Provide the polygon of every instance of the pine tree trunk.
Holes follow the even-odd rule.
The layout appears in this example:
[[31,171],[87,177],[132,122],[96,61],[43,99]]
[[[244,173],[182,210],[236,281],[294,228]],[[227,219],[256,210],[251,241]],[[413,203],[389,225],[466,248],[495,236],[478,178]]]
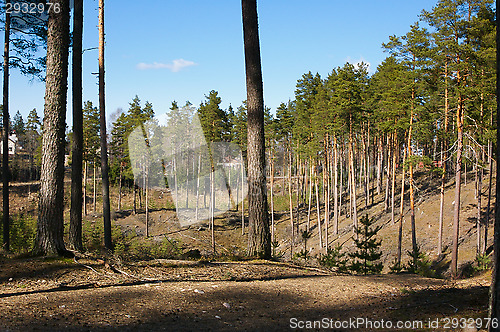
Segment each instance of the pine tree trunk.
[[486,214],[484,218],[484,234],[483,239],[484,237],[482,252],[483,256],[486,252],[487,248],[488,236],[488,232],[490,217],[490,211],[492,192],[492,184],[493,186],[492,179],[493,168],[492,153],[492,145],[491,141],[489,142],[488,143],[488,149],[489,169],[488,194],[487,207]]
[[71,171],[71,202],[70,215],[69,238],[70,246],[79,251],[83,251],[82,236],[82,172],[83,150],[83,123],[82,100],[82,54],[83,20],[83,0],[74,0],[73,31],[73,49],[72,54],[73,58],[72,69],[73,132],[72,168]]
[[107,141],[106,126],[105,99],[105,87],[104,52],[104,0],[99,0],[99,100],[100,122],[100,137],[101,159],[101,168],[103,211],[104,237],[104,241],[106,249],[113,250],[111,235],[111,219],[109,185],[109,173]]
[[87,161],[85,161],[84,166],[84,170],[83,189],[83,213],[86,217],[87,213],[87,174],[88,174],[87,170],[88,170],[87,166]]
[[274,169],[275,165],[274,158],[274,150],[271,150],[270,171],[270,197],[271,217],[271,243],[275,243],[275,229],[274,210]]
[[[390,141],[389,135],[387,135],[387,144],[388,148],[387,157],[386,184],[385,193],[384,207],[384,211],[388,212],[389,210],[390,193],[391,173],[391,168],[393,163],[391,161],[391,154],[393,149],[392,144],[394,143]],[[391,214],[391,221],[392,219],[392,212]]]
[[93,212],[95,215],[96,211],[96,207],[97,195],[96,193],[97,189],[97,185],[96,168],[96,161],[94,157],[93,168]]
[[333,190],[334,196],[334,235],[337,235],[338,233],[339,213],[338,196],[338,152],[337,139],[338,138],[334,137],[334,166],[333,164],[334,170],[334,192]]
[[123,166],[121,162],[120,163],[119,181],[119,185],[118,202],[118,208],[119,212],[121,210],[122,194],[122,178]]
[[438,236],[438,256],[442,255],[443,230],[444,224],[444,202],[446,179],[447,165],[447,157],[448,141],[446,135],[448,131],[448,115],[449,109],[448,86],[448,63],[446,60],[445,65],[445,73],[444,78],[445,82],[444,119],[444,130],[445,136],[442,145],[441,161],[443,172],[441,176],[440,201],[439,227]]
[[290,238],[291,247],[290,252],[291,250],[291,259],[293,259],[293,251],[295,234],[294,233],[295,229],[294,224],[293,212],[292,191],[292,164],[291,157],[292,159],[291,150],[289,153],[288,175],[288,188],[289,204],[289,208],[291,227],[291,240]]
[[323,246],[322,237],[323,239],[322,232],[321,224],[320,203],[319,195],[318,180],[318,175],[316,170],[315,175],[315,184],[316,198],[317,218],[317,223],[319,242],[319,247],[320,253]]
[[476,175],[478,192],[477,197],[477,219],[476,223],[477,233],[477,255],[479,256],[481,253],[481,248],[482,248],[481,244],[482,222],[481,217],[482,199],[481,201],[482,191],[482,169],[483,168],[479,167],[479,161],[476,167]]
[[456,186],[455,189],[455,197],[453,227],[453,245],[452,252],[451,273],[453,278],[458,278],[458,250],[459,232],[460,210],[461,186],[462,155],[463,147],[463,119],[464,117],[463,100],[461,95],[459,94],[456,118],[457,133],[457,149],[455,179]]
[[196,200],[195,217],[195,221],[198,222],[199,218],[199,197],[200,181],[201,163],[201,152],[198,157],[198,167],[197,174],[196,193]]
[[381,191],[382,179],[382,169],[383,165],[382,164],[383,154],[382,137],[378,137],[377,140],[378,144],[377,155],[377,181],[376,185],[377,195],[380,195]]
[[391,183],[392,183],[391,194],[391,223],[394,224],[395,222],[395,197],[396,175],[396,162],[397,154],[396,154],[398,142],[395,130],[393,134],[392,149],[392,165],[391,174],[392,178]]
[[[5,33],[4,44],[3,83],[3,137],[2,146],[3,150],[2,159],[3,203],[3,213],[2,217],[3,225],[3,247],[6,251],[10,251],[10,218],[9,195],[9,182],[10,174],[8,161],[9,161],[8,139],[10,130],[9,129],[9,81],[10,31],[10,13],[5,13]],[[10,0],[5,1],[6,7],[10,2]]]
[[[410,118],[410,123],[408,135],[408,148],[407,146],[408,151],[409,171],[409,185],[410,207],[410,221],[411,227],[412,247],[413,253],[417,253],[418,251],[416,235],[415,212],[414,203],[414,187],[413,176],[412,143],[413,117],[414,111],[412,102]],[[412,101],[415,97],[414,90],[412,90]],[[402,188],[402,194],[404,190],[404,182]],[[403,179],[404,177],[404,169],[403,171]],[[404,166],[404,160],[403,163]]]
[[256,0],[242,0],[242,9],[244,40],[247,95],[247,133],[248,145],[247,149],[248,167],[248,174],[249,224],[249,244],[248,255],[257,256],[264,258],[271,258],[271,249],[266,189],[265,158],[264,115],[264,104],[258,28],[257,7]]
[[147,166],[146,165],[145,180],[145,206],[145,215],[146,233],[146,237],[149,237],[149,170]]
[[313,181],[312,182],[313,172],[313,165],[311,160],[311,158],[309,162],[311,166],[309,168],[309,178],[310,176],[309,183],[309,194],[308,205],[307,224],[307,231],[309,231],[311,227],[310,226],[310,220],[312,201]]
[[60,12],[51,11],[48,20],[47,53],[47,66],[42,152],[42,167],[40,185],[40,193],[38,222],[35,252],[46,255],[57,254],[62,255],[67,253],[63,241],[64,231],[63,217],[64,205],[64,154],[67,89],[69,33],[69,0],[54,0],[53,4],[59,4]]
[[[489,309],[488,316],[491,321],[498,321],[500,318],[500,284],[500,204],[497,203],[495,207],[494,238],[493,267],[489,296]],[[496,24],[496,103],[496,123],[500,124],[500,25]],[[496,201],[500,203],[500,193],[498,189],[500,186],[500,177],[498,176],[500,173],[500,163],[497,162],[496,173]],[[500,2],[496,1],[496,22],[500,22]],[[496,136],[497,142],[500,142],[500,131],[497,124]],[[496,156],[500,156],[500,144],[497,144],[496,152]],[[493,329],[490,324],[489,331],[498,331],[498,327]]]

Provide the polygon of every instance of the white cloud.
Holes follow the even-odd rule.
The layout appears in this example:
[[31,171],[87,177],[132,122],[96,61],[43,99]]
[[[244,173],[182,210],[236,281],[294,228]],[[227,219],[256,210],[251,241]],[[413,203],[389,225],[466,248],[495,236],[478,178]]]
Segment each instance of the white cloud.
[[348,62],[354,65],[355,68],[359,68],[359,66],[362,62],[363,63],[366,65],[367,65],[367,69],[369,73],[373,73],[371,63],[363,58],[364,57],[361,57],[357,59],[353,59],[349,57],[346,58],[345,62]]
[[156,69],[168,69],[173,72],[178,72],[184,68],[192,66],[197,65],[194,61],[185,60],[181,58],[182,59],[176,59],[171,62],[166,64],[164,63],[152,62],[154,63],[144,63],[142,62],[136,65],[137,69],[141,70]]

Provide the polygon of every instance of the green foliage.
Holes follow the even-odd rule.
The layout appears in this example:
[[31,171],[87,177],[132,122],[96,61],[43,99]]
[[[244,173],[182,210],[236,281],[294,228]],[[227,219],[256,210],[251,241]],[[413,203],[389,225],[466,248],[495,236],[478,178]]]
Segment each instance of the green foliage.
[[421,251],[420,246],[417,246],[416,250],[408,251],[406,252],[410,257],[410,261],[408,262],[408,266],[407,268],[408,272],[417,274],[421,275],[425,277],[433,278],[437,276],[436,270],[432,268],[432,263],[427,254]]
[[322,266],[331,270],[339,272],[347,272],[348,270],[347,259],[346,255],[342,250],[342,245],[338,244],[332,248],[328,248],[326,255],[321,255],[318,259],[318,263]]
[[[22,214],[11,215],[10,226],[10,249],[13,253],[18,254],[29,254],[34,247],[35,237],[36,237],[37,221],[33,216]],[[3,223],[0,223],[0,235],[3,231]],[[0,219],[4,216],[0,211]]]
[[381,252],[377,250],[381,247],[381,240],[377,240],[375,237],[382,226],[372,227],[375,221],[374,218],[369,219],[367,215],[364,215],[359,221],[360,224],[356,230],[355,229],[358,239],[353,239],[357,248],[357,251],[348,255],[352,258],[349,268],[353,272],[365,274],[380,273],[384,265],[380,262],[376,262],[381,258]]

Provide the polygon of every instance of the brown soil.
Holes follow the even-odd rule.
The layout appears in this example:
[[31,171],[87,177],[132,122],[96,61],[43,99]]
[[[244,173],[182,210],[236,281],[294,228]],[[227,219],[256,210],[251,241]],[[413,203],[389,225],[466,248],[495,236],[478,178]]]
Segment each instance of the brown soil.
[[[334,275],[328,271],[283,263],[257,262],[193,262],[158,260],[132,262],[122,261],[118,255],[102,261],[102,255],[79,257],[76,261],[44,258],[12,259],[0,253],[0,330],[166,330],[170,331],[213,330],[232,330],[265,331],[290,329],[290,319],[317,321],[325,318],[341,321],[363,317],[374,321],[421,321],[429,331],[437,330],[428,322],[438,319],[442,327],[447,319],[486,317],[489,274],[454,282],[442,279],[429,279],[409,274],[369,276]],[[144,237],[146,231],[144,209],[132,214],[132,192],[125,192],[121,211],[113,212],[113,224],[124,234],[132,234],[146,243],[160,243],[163,239],[176,240],[183,252],[197,248],[207,260],[213,258],[210,233],[206,222],[190,227],[180,227],[170,197],[162,190],[152,192],[149,226],[150,238]],[[450,255],[453,188],[451,183],[446,193],[445,240],[446,255],[438,260],[436,255],[437,217],[439,210],[439,197],[434,184],[427,186],[420,184],[417,200],[417,236],[424,252],[437,263],[443,276],[447,276]],[[246,236],[241,230],[241,211],[232,211],[215,219],[216,254],[230,258],[245,256]],[[463,267],[475,258],[475,213],[474,184],[470,180],[462,189],[461,239],[458,263]],[[390,224],[390,215],[383,211],[382,195],[374,195],[374,204],[365,209],[364,199],[358,199],[360,213],[375,217],[381,229],[383,261],[387,271],[395,256],[397,225]],[[36,215],[37,199],[37,183],[26,185],[13,185],[11,189],[11,210],[13,214]],[[279,245],[276,251],[284,254],[284,259],[290,261],[290,221],[288,211],[276,211],[276,234]],[[341,215],[338,234],[334,235],[330,223],[329,244],[343,243],[346,251],[353,250],[351,220]],[[315,209],[311,214],[313,236],[308,243],[312,258],[319,253]],[[100,213],[92,213],[93,203],[88,196],[88,214],[84,221],[88,228],[102,223]],[[408,211],[406,207],[404,221],[404,251],[410,248]],[[300,210],[300,229],[305,229],[307,221],[307,206]],[[304,248],[302,241],[298,237],[294,241],[294,253]],[[117,191],[113,187],[111,200],[114,207],[117,201]],[[307,263],[315,265],[314,257]],[[492,244],[492,229],[488,241]],[[101,209],[98,197],[97,212]],[[275,191],[279,195],[279,181]],[[303,260],[294,261],[304,266]]]
[[395,324],[399,321],[421,321],[424,329],[432,331],[429,321],[439,320],[442,327],[447,319],[487,317],[488,275],[455,282],[425,278],[409,274],[366,276],[333,275],[324,271],[299,267],[286,264],[256,261],[211,263],[159,260],[126,264],[83,257],[77,260],[45,259],[39,258],[4,260],[0,263],[0,330],[16,331],[37,330],[73,330],[77,331],[106,330],[218,331],[223,330],[270,331],[288,330],[295,324],[292,318],[302,321],[317,321],[321,320],[346,321],[363,318],[374,322],[383,320]]

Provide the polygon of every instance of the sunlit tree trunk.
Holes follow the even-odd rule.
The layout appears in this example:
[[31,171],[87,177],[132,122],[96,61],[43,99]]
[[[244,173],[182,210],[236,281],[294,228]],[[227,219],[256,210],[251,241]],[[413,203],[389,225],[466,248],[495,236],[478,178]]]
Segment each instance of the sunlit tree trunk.
[[248,193],[249,209],[249,238],[248,255],[257,256],[264,258],[271,258],[271,249],[266,189],[265,158],[264,115],[264,109],[263,90],[257,15],[257,0],[242,0],[242,8],[246,73],[247,99],[247,115],[248,145],[247,149],[248,165]]
[[60,12],[53,11],[49,12],[47,39],[46,81],[43,134],[42,153],[42,165],[39,197],[40,195],[36,242],[36,247],[35,251],[40,254],[54,254],[63,255],[67,253],[63,240],[64,232],[63,214],[64,210],[64,145],[65,141],[68,63],[69,33],[69,0],[53,0],[53,4],[59,4]]

